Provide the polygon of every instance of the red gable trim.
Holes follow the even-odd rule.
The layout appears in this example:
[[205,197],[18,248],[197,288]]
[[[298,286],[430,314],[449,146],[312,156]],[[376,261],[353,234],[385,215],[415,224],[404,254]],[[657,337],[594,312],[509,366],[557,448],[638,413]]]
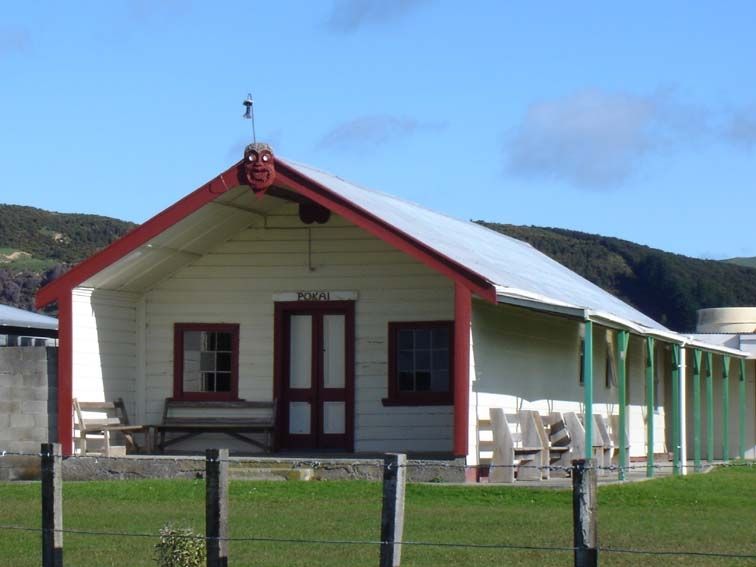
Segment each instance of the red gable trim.
[[241,161],[130,232],[107,247],[77,265],[62,276],[39,290],[36,296],[36,307],[40,308],[69,294],[73,288],[136,249],[228,190],[239,185]]
[[276,185],[290,189],[310,199],[352,222],[378,238],[388,243],[456,282],[461,284],[484,299],[492,303],[496,302],[496,288],[484,277],[465,267],[341,196],[278,160],[276,164]]
[[[305,196],[349,220],[379,238],[394,246],[458,283],[462,284],[481,297],[491,302],[496,302],[495,287],[486,279],[347,200],[280,161],[277,164],[276,183]],[[99,252],[77,265],[62,276],[39,290],[36,296],[36,307],[40,308],[70,293],[74,287],[125,256],[225,192],[239,185],[241,161]]]

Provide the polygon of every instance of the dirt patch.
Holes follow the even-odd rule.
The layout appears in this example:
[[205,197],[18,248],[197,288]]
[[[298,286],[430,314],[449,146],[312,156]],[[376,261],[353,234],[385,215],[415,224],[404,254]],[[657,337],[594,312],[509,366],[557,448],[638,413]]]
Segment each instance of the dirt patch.
[[31,258],[32,255],[30,253],[22,251],[15,251],[8,254],[0,254],[0,263],[8,263],[27,258]]

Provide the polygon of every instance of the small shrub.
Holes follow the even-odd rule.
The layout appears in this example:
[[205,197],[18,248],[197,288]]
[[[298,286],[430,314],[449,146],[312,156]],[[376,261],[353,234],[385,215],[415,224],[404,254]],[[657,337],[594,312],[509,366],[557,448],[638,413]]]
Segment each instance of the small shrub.
[[206,561],[206,554],[205,541],[196,535],[191,528],[175,528],[169,524],[160,529],[160,541],[155,546],[155,559],[159,567],[202,567]]

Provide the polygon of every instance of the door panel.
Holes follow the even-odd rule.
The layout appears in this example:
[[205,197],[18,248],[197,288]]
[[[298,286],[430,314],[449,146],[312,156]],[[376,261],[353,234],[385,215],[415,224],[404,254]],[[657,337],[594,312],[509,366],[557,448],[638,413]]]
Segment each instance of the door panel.
[[354,332],[353,301],[310,304],[294,303],[276,305],[276,341],[282,342],[276,349],[277,387],[282,413],[277,426],[282,429],[278,437],[281,448],[352,450],[353,436],[353,368]]
[[340,314],[335,315],[323,315],[323,386],[326,388],[345,388],[345,316]]
[[289,432],[292,434],[300,434],[307,435],[311,434],[311,404],[308,402],[289,402]]
[[346,406],[345,402],[337,401],[327,401],[323,403],[323,434],[332,434],[343,435],[346,430],[345,424],[346,416]]
[[310,389],[312,385],[312,315],[291,315],[289,322],[290,327],[289,356],[290,366],[288,387],[294,389]]

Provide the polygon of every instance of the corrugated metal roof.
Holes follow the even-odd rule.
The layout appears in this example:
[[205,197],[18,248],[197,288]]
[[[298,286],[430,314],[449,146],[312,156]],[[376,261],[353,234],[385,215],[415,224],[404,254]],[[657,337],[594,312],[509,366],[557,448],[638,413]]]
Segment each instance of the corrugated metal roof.
[[5,305],[0,305],[0,332],[2,332],[1,326],[8,326],[21,327],[33,329],[58,330],[58,320],[55,318],[31,312]]
[[704,342],[710,344],[724,346],[729,348],[738,349],[740,348],[740,341],[737,334],[725,333],[694,333],[689,335],[691,339]]
[[533,299],[541,303],[562,307],[567,306],[608,313],[651,329],[666,331],[664,326],[534,248],[528,244],[468,221],[459,220],[397,197],[358,186],[339,177],[303,164],[280,160],[297,171],[345,198],[361,208],[384,220],[411,237],[482,276],[497,287],[497,294]]
[[713,344],[746,352],[750,354],[749,358],[756,358],[756,334],[752,333],[696,333],[689,335],[692,339],[708,344]]

